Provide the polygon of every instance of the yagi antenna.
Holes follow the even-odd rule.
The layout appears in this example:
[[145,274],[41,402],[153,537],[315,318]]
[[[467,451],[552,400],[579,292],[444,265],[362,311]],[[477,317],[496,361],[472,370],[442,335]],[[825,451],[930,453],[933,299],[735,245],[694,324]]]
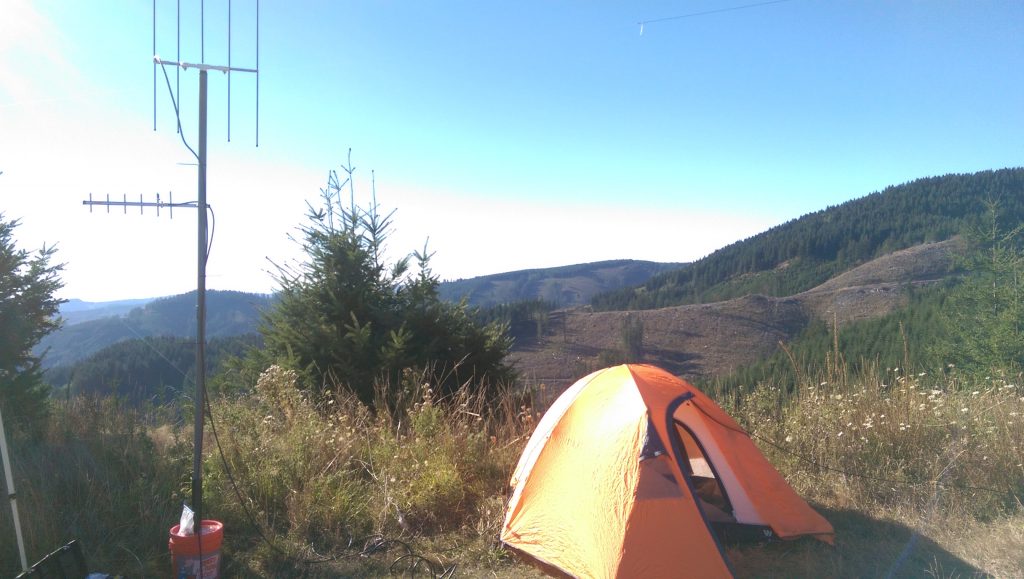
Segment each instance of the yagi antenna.
[[163,201],[160,196],[160,193],[156,193],[155,202],[145,202],[141,193],[138,201],[128,201],[126,194],[123,197],[122,201],[111,201],[108,193],[105,201],[94,200],[90,192],[88,200],[84,200],[82,204],[90,208],[91,214],[94,206],[100,206],[105,207],[109,215],[111,207],[122,207],[126,215],[128,207],[138,207],[140,210],[140,215],[143,215],[146,207],[152,207],[156,209],[156,213],[159,218],[160,214],[160,209],[164,208],[168,209],[169,217],[173,220],[173,210],[175,207],[182,208],[197,208],[197,203],[193,201],[189,202],[177,203],[173,203],[173,193],[169,192],[167,201]]

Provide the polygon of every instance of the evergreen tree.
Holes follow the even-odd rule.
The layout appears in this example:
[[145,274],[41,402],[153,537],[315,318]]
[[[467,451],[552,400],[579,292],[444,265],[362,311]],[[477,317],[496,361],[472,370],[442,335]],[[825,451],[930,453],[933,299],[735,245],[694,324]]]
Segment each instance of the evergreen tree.
[[623,320],[621,331],[621,335],[624,352],[629,359],[637,360],[643,355],[644,327],[642,319],[637,314],[631,313]]
[[[403,369],[432,370],[442,391],[450,391],[469,380],[503,380],[511,377],[512,369],[503,361],[512,344],[501,323],[479,324],[465,302],[453,304],[439,300],[438,281],[429,268],[430,254],[425,250],[387,264],[383,252],[393,213],[381,214],[375,198],[366,209],[355,205],[351,165],[343,182],[332,170],[319,207],[309,206],[308,223],[300,228],[306,260],[298,265],[278,267],[276,280],[280,286],[279,301],[267,314],[261,327],[266,349],[256,356],[259,363],[283,362],[300,371],[315,390],[348,387],[369,405],[374,402],[375,383],[395,383]],[[416,257],[419,273],[410,275],[410,257]],[[347,189],[348,204],[341,200]]]
[[944,359],[966,368],[983,372],[998,369],[1019,370],[1024,364],[1024,273],[1024,258],[1019,241],[1024,225],[1019,225],[1007,233],[1000,224],[998,203],[989,201],[981,224],[969,229],[966,236],[971,248],[961,262],[966,275],[960,284],[950,293],[947,303],[943,337],[939,347]]
[[31,432],[40,427],[40,419],[45,415],[48,387],[43,383],[39,358],[31,352],[41,338],[59,326],[58,312],[61,301],[53,296],[62,285],[59,275],[63,265],[50,263],[56,248],[45,246],[34,254],[14,246],[13,231],[19,224],[17,220],[6,221],[0,213],[0,406],[12,429]]

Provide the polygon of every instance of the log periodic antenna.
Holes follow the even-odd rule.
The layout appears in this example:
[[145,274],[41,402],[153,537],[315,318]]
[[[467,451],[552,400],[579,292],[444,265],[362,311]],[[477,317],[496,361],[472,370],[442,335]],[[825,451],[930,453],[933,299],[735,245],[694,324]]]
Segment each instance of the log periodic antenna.
[[[126,214],[129,208],[138,207],[142,213],[146,207],[154,207],[158,214],[165,207],[173,218],[173,208],[194,208],[198,210],[197,323],[194,411],[194,446],[192,484],[192,509],[200,526],[196,534],[200,539],[201,551],[201,527],[203,518],[202,499],[202,451],[206,373],[205,354],[206,330],[206,264],[209,252],[208,212],[212,211],[206,200],[207,150],[207,88],[209,71],[218,71],[226,74],[228,83],[228,138],[230,142],[230,73],[254,74],[256,78],[256,144],[258,148],[259,110],[259,0],[255,0],[255,32],[256,44],[254,68],[236,67],[232,61],[231,31],[232,0],[228,0],[227,65],[208,64],[205,59],[205,0],[200,0],[200,63],[185,62],[181,58],[181,0],[177,0],[177,61],[163,60],[157,53],[157,0],[152,1],[154,111],[153,124],[155,132],[157,125],[156,120],[157,66],[162,70],[174,108],[176,127],[183,143],[196,158],[198,170],[198,200],[182,203],[174,203],[170,193],[166,202],[157,195],[155,202],[129,201],[124,194],[121,201],[113,200],[107,195],[106,200],[93,200],[92,195],[82,204],[90,207],[90,213],[94,206],[106,207],[109,214],[110,207],[121,207]],[[188,144],[181,129],[179,90],[173,89],[166,68],[167,64],[176,67],[177,86],[180,90],[180,73],[196,70],[199,76],[198,152]]]

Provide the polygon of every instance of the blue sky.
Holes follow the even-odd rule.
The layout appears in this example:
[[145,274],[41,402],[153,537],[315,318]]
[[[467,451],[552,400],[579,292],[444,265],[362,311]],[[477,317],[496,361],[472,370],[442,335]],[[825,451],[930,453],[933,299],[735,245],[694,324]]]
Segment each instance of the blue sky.
[[[352,148],[359,196],[367,201],[373,169],[381,205],[397,210],[390,246],[394,258],[421,247],[429,236],[435,272],[446,279],[615,258],[688,261],[792,218],[919,177],[1024,165],[1024,4],[1018,1],[792,0],[719,12],[754,0],[695,0],[683,2],[284,2],[260,2],[260,147],[255,146],[255,83],[251,75],[232,75],[231,142],[227,142],[226,77],[210,76],[209,197],[218,223],[209,268],[210,288],[271,291],[270,261],[286,262],[302,255],[288,237],[302,221],[305,208]],[[173,192],[176,201],[195,199],[195,170],[174,129],[173,109],[161,74],[157,88],[157,131],[153,131],[152,1],[3,0],[0,12],[0,212],[23,223],[15,233],[22,248],[55,243],[66,266],[64,297],[98,300],[167,295],[195,288],[195,214],[183,210],[167,216],[92,213],[80,205],[84,198]],[[205,0],[205,42],[200,56],[198,0],[181,0],[181,60],[227,64],[227,0]],[[232,0],[232,65],[255,67],[255,1]],[[176,59],[176,0],[157,0],[157,54]],[[179,73],[185,137],[196,146],[196,71]]]

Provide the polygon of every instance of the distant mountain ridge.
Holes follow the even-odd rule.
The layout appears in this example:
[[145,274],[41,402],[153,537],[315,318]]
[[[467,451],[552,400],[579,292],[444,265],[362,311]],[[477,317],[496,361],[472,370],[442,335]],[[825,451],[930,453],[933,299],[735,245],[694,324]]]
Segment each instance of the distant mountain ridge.
[[[37,354],[47,352],[43,359],[44,368],[68,366],[122,341],[155,336],[185,338],[195,336],[195,291],[175,296],[106,302],[66,301],[61,308],[64,327],[45,337],[36,349]],[[681,267],[680,263],[660,263],[632,260],[613,260],[593,263],[517,271],[461,280],[441,282],[438,289],[443,300],[457,301],[466,296],[471,305],[483,307],[524,300],[546,300],[561,308],[585,303],[597,293],[642,283],[658,272]],[[211,290],[207,294],[207,336],[211,339],[257,333],[262,310],[273,305],[273,296],[240,292]]]
[[[644,284],[595,296],[592,305],[553,313],[544,334],[517,344],[514,355],[517,366],[528,378],[559,386],[623,356],[623,333],[626,326],[643,326],[643,354],[636,361],[653,363],[694,379],[726,376],[775,355],[782,344],[802,339],[806,332],[817,327],[815,339],[830,339],[830,328],[870,328],[857,336],[857,355],[877,357],[895,337],[878,333],[882,329],[905,341],[910,330],[891,320],[908,315],[906,308],[919,288],[937,293],[928,294],[932,308],[965,272],[958,269],[959,257],[967,247],[960,235],[979,227],[994,204],[999,229],[1010,232],[1024,222],[1024,168],[1017,168],[915,180],[801,217],[721,249],[683,269],[656,275]],[[903,352],[918,345],[903,343]],[[831,351],[831,342],[823,348],[808,348]]]
[[70,299],[60,305],[59,311],[65,327],[88,321],[106,317],[124,315],[137,307],[141,307],[157,298],[143,298],[100,302],[90,302],[77,299]]
[[[549,313],[546,308],[533,325],[516,338],[513,359],[526,379],[570,381],[608,363],[621,345],[623,327],[638,320],[643,326],[643,353],[641,361],[658,364],[675,373],[695,377],[718,376],[770,356],[814,324],[851,324],[887,316],[905,307],[912,288],[929,286],[940,291],[958,275],[956,255],[962,251],[961,232],[980,223],[988,201],[997,202],[1003,228],[1010,230],[1024,221],[1024,167],[916,180],[804,216],[724,248],[690,265],[623,260],[519,271],[439,283],[441,298],[454,301],[464,298],[479,307],[543,299],[562,309]],[[94,352],[116,340],[141,335],[194,335],[194,294],[156,301],[125,316],[73,325],[47,338],[51,357],[43,363],[50,368],[61,355],[72,361],[84,351]],[[256,331],[259,309],[270,305],[272,297],[241,294],[234,298],[260,304],[225,308],[219,314],[211,299],[210,336]]]
[[[44,353],[43,368],[50,368],[74,363],[113,344],[124,340],[157,336],[192,337],[196,335],[196,292],[152,300],[140,307],[133,308],[126,315],[116,315],[70,324],[46,336],[35,349],[36,355]],[[273,303],[273,296],[232,291],[208,291],[207,296],[207,338],[238,336],[256,332],[262,311]]]
[[521,270],[452,281],[441,282],[438,289],[442,299],[455,302],[465,297],[471,306],[486,307],[523,301],[540,300],[552,303],[557,307],[569,307],[588,303],[592,297],[600,293],[641,284],[656,274],[685,267],[685,263],[667,263],[622,259],[546,268]]

